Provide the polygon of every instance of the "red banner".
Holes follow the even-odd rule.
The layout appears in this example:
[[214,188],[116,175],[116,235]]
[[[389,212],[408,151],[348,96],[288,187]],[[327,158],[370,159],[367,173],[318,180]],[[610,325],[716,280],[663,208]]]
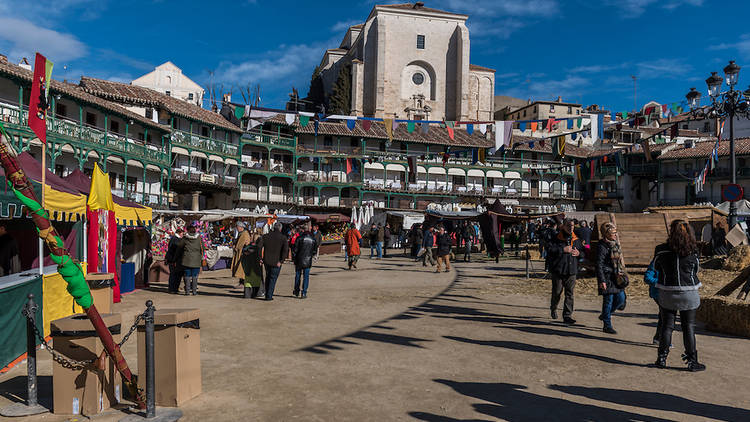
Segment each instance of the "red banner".
[[48,92],[49,80],[52,66],[43,55],[36,53],[32,86],[29,103],[28,125],[40,140],[41,142],[46,144],[46,116],[49,105],[47,96]]

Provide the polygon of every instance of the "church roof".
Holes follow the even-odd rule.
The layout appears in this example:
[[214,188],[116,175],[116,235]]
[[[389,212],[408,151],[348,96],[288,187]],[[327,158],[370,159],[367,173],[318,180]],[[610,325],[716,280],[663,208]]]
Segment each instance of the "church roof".
[[388,4],[374,6],[377,8],[398,9],[403,10],[413,10],[426,12],[431,13],[436,13],[452,15],[457,16],[468,16],[464,15],[446,11],[432,8],[424,7],[423,2],[416,2],[414,3]]
[[162,108],[172,114],[188,119],[200,121],[210,125],[214,125],[223,129],[235,132],[242,133],[242,129],[232,124],[218,114],[191,103],[174,98],[148,88],[127,84],[82,76],[80,83],[81,88],[91,94],[113,101],[142,106],[154,106]]
[[496,71],[497,70],[493,69],[477,65],[471,64],[470,63],[469,70],[482,71],[495,73]]
[[[393,131],[393,140],[418,143],[471,147],[477,147],[488,148],[494,146],[494,141],[488,139],[475,127],[474,131],[470,136],[464,129],[454,128],[454,140],[450,139],[446,128],[442,128],[436,125],[430,125],[429,131],[425,134],[417,127],[412,134],[408,132],[406,123],[400,123],[397,129]],[[354,130],[349,130],[345,122],[333,121],[319,123],[318,135],[347,136],[365,138],[388,139],[383,122],[372,122],[369,131],[365,131],[362,126],[362,121],[357,120]],[[297,120],[291,126],[297,134],[315,134],[314,124],[312,120],[306,127],[301,127]],[[286,124],[284,115],[280,114],[269,121],[278,124]]]

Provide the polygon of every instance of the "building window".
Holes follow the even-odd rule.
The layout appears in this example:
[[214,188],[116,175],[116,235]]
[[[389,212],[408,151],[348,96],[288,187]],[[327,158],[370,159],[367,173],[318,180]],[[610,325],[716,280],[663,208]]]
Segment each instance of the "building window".
[[327,148],[332,148],[333,144],[333,141],[331,136],[325,136],[324,139],[324,146]]
[[549,111],[550,113],[554,113],[555,111],[555,107],[554,105],[550,105],[549,107]]
[[533,112],[536,113],[537,111],[537,106],[534,106]]
[[209,131],[207,127],[203,126],[201,128],[201,135],[205,137],[208,137],[209,135]]
[[453,184],[457,186],[465,186],[466,184],[466,176],[458,175],[453,175]]
[[580,109],[576,109],[576,115],[580,115]]
[[191,101],[194,99],[194,95],[193,93],[189,93],[188,96],[188,100]]
[[149,108],[146,108],[145,113],[145,117],[148,119],[153,119],[153,109]]
[[421,85],[424,81],[425,79],[423,74],[418,72],[414,74],[413,73],[412,79],[413,83],[417,85]]
[[526,117],[526,110],[524,110],[523,113],[523,117]]
[[572,107],[569,106],[568,109],[567,113],[570,114],[572,114]]
[[417,49],[425,49],[425,36],[423,35],[417,35]]
[[63,104],[58,104],[60,103],[56,104],[57,114],[57,116],[64,117],[68,116],[67,115],[67,109],[65,105]]
[[110,126],[109,130],[112,132],[119,133],[119,122],[112,120],[110,120]]
[[168,96],[171,96],[171,91],[167,90],[166,90],[165,94]]
[[703,131],[705,133],[711,132],[710,131],[710,122],[706,121],[708,122],[704,122]]
[[684,124],[682,127],[682,129],[688,130],[687,129],[689,128],[688,124]]
[[90,112],[86,112],[86,124],[92,126],[96,126],[96,114]]

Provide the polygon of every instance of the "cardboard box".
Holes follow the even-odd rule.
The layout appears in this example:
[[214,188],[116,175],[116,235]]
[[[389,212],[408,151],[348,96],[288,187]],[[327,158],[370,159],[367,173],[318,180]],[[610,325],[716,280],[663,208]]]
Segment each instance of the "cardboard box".
[[[157,406],[176,407],[195,397],[201,393],[200,336],[199,319],[199,309],[157,309],[155,313],[154,353],[155,357],[155,387],[156,391],[155,400]],[[138,329],[138,379],[139,387],[145,390],[146,374],[145,328],[141,322]]]
[[86,279],[89,285],[93,300],[93,302],[100,314],[110,313],[112,308],[113,300],[114,273],[90,273],[86,275]]
[[[53,361],[53,410],[54,414],[74,415],[78,414],[95,415],[120,402],[122,396],[120,375],[111,359],[107,359],[104,371],[90,367],[83,369],[74,369],[63,367],[58,361]],[[66,357],[78,361],[95,359],[101,354],[104,348],[87,316],[83,314],[77,314],[51,322],[51,335],[53,339],[53,348]],[[121,336],[121,314],[100,314],[112,334],[114,341],[119,343]]]

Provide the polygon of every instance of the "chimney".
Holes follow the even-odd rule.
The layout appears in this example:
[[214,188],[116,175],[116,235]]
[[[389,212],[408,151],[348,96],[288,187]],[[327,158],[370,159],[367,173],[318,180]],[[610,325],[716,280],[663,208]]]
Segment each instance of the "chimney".
[[413,9],[420,9],[424,7],[424,2],[415,2]]
[[32,68],[29,62],[26,57],[23,57],[21,61],[19,62],[19,66],[27,70],[32,70]]
[[0,63],[6,63],[8,62],[7,58],[8,57],[2,54],[0,54]]
[[557,102],[560,103],[562,103],[562,97],[560,96],[557,97]]

